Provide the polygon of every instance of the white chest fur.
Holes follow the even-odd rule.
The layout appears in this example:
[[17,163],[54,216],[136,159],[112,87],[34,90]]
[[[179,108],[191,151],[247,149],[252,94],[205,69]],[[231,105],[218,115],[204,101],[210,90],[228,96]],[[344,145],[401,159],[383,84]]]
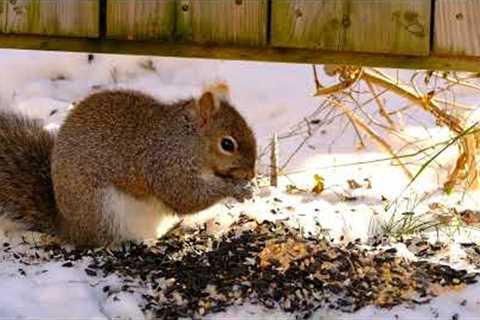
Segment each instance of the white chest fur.
[[179,219],[175,212],[160,201],[152,198],[139,200],[113,187],[110,187],[105,190],[103,198],[104,215],[107,223],[110,227],[113,234],[117,235],[118,240],[150,240],[163,236]]

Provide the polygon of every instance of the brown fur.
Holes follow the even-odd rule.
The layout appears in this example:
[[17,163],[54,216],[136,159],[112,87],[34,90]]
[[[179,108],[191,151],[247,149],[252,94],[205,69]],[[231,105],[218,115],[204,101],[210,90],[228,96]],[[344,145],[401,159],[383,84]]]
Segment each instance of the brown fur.
[[[246,182],[254,177],[256,154],[256,145],[254,135],[243,118],[228,102],[221,100],[216,103],[208,91],[198,100],[192,99],[170,104],[164,104],[147,95],[133,91],[105,91],[89,96],[72,110],[59,132],[52,155],[52,174],[56,200],[59,211],[57,224],[64,238],[78,245],[94,246],[114,243],[118,238],[103,211],[103,193],[106,188],[113,186],[138,199],[157,199],[179,214],[191,214],[207,208],[224,198],[230,196],[240,199],[250,196],[245,188]],[[239,148],[233,155],[226,155],[218,150],[219,139],[227,135],[232,136],[237,141]]]
[[10,221],[28,230],[53,232],[56,212],[54,195],[50,172],[50,154],[54,144],[54,136],[45,130],[39,122],[25,118],[16,114],[5,112],[0,112],[0,218],[1,222]]

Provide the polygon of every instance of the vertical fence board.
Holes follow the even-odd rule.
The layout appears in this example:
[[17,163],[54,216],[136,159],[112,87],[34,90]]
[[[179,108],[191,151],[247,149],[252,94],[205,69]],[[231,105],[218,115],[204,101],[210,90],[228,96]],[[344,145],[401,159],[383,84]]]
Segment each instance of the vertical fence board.
[[436,0],[435,8],[434,53],[439,54],[457,55],[476,56],[480,56],[480,1],[476,0]]
[[180,40],[203,44],[231,44],[253,46],[262,46],[267,44],[267,27],[268,21],[267,0],[224,0],[220,1],[212,0],[184,0],[178,2],[177,15],[176,35]]
[[175,23],[175,16],[176,4],[175,0],[109,0],[107,3],[107,38],[135,40],[133,39],[165,39],[169,38],[173,35]]
[[30,34],[52,35],[65,36],[92,37],[98,36],[99,22],[99,4],[98,0],[18,0],[14,1],[5,1],[7,9],[5,14],[3,32],[7,33]]
[[344,0],[273,0],[272,5],[272,45],[279,47],[290,47],[359,52],[367,52],[414,55],[427,55],[430,50],[430,40],[431,0],[364,0],[360,1]]
[[7,5],[7,0],[0,0],[0,33],[3,32],[4,32],[4,28],[6,23]]
[[230,44],[259,46],[266,44],[268,19],[267,14],[267,0],[141,0],[108,0],[107,5],[107,37],[119,39],[165,39],[202,44],[219,44],[226,45]]

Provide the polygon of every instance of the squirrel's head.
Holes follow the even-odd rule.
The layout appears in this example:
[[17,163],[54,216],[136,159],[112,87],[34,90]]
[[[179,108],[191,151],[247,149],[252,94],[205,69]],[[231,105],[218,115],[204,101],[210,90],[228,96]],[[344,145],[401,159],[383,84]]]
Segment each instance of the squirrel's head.
[[257,152],[256,147],[256,139],[251,129],[241,114],[234,108],[230,102],[228,88],[226,84],[220,83],[205,89],[200,98],[195,101],[196,114],[198,115],[200,130],[204,138],[209,149],[208,158],[204,160],[208,170],[212,170],[215,175],[225,177],[242,180],[252,180],[255,176],[255,167]]

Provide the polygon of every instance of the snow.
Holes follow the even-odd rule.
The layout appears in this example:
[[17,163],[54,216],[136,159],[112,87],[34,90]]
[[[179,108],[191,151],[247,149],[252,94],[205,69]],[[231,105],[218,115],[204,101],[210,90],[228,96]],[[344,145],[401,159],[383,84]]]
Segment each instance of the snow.
[[[459,319],[477,319],[480,306],[480,300],[478,297],[478,290],[480,290],[480,285],[476,284],[466,288],[460,292],[451,292],[441,296],[435,300],[430,304],[412,307],[404,306],[398,306],[393,308],[387,312],[371,306],[364,308],[353,314],[341,314],[335,313],[328,316],[343,320],[352,319],[396,319],[400,320],[415,319],[431,319],[435,318],[442,319],[452,319],[456,313]],[[461,305],[464,301],[464,306]]]
[[119,294],[118,301],[113,301],[114,296],[107,297],[103,295],[102,288],[109,283],[119,283],[118,279],[113,278],[102,279],[102,283],[92,283],[91,277],[87,277],[83,269],[78,266],[70,268],[64,268],[58,263],[47,263],[39,266],[29,267],[22,266],[27,276],[19,276],[17,270],[18,266],[3,263],[2,268],[0,288],[3,293],[0,298],[0,318],[5,319],[19,318],[56,319],[110,319],[114,317],[142,319],[143,315],[138,306],[138,300],[131,295]]
[[26,277],[18,277],[2,274],[2,280],[0,288],[4,293],[0,299],[0,304],[2,307],[0,311],[0,317],[5,318],[21,317],[32,318],[106,318],[99,308],[97,300],[98,296],[95,290],[84,284],[88,282],[79,270],[67,270],[56,264],[48,264],[42,267],[49,271],[43,274],[33,274]]
[[[178,99],[199,93],[202,87],[215,80],[224,80],[230,85],[232,100],[252,125],[261,146],[267,145],[273,132],[286,133],[291,126],[311,114],[320,104],[319,98],[313,97],[314,88],[310,65],[299,65],[141,57],[106,55],[96,55],[90,64],[85,54],[0,50],[0,107],[13,109],[29,116],[44,120],[47,130],[57,130],[72,104],[94,91],[106,88],[129,88],[141,90],[165,101]],[[445,178],[447,172],[429,172],[416,181],[413,187],[417,193],[427,191],[432,193],[427,202],[414,198],[412,193],[401,193],[407,182],[401,170],[386,161],[353,166],[333,167],[337,165],[385,158],[384,154],[371,147],[361,152],[356,151],[353,130],[347,129],[341,139],[332,143],[343,129],[339,121],[326,126],[326,134],[320,134],[310,143],[316,149],[304,148],[284,169],[289,175],[280,179],[280,187],[276,189],[263,188],[256,200],[233,207],[231,216],[220,215],[221,204],[185,221],[192,224],[214,217],[221,225],[212,224],[211,228],[226,229],[238,213],[245,213],[259,219],[278,219],[284,216],[294,217],[290,222],[302,227],[305,233],[320,234],[324,232],[337,241],[348,241],[359,238],[365,241],[373,235],[381,234],[383,226],[391,216],[405,210],[428,211],[428,203],[439,202],[459,208],[478,208],[480,196],[476,193],[447,196],[436,191],[432,186]],[[66,269],[59,263],[50,262],[38,265],[24,266],[0,256],[0,318],[51,318],[140,319],[144,317],[138,306],[139,297],[125,293],[107,297],[102,288],[106,285],[121,286],[121,280],[113,277],[98,279],[87,277],[81,265]],[[353,314],[347,314],[326,310],[318,310],[314,318],[363,319],[430,319],[434,316],[444,319],[458,314],[460,319],[472,319],[480,314],[480,284],[469,286],[463,290],[442,295],[425,306],[398,306],[390,310],[367,307]],[[449,138],[448,130],[435,128],[427,116],[413,112],[406,129],[420,139],[442,141]],[[247,305],[233,307],[225,313],[206,316],[210,319],[270,318],[291,319],[292,315]],[[302,193],[293,195],[284,192],[286,185],[293,184],[300,188],[312,188],[314,173],[319,173],[326,180],[326,191],[320,196]],[[480,233],[474,229],[458,233],[431,235],[432,242],[439,238],[457,243],[464,241],[480,241]],[[454,245],[450,257],[450,264],[460,267],[472,267],[465,264],[460,247]],[[290,154],[298,144],[300,138],[280,139],[281,155]],[[358,182],[369,180],[372,188],[349,189],[346,181],[353,178]],[[390,200],[398,199],[397,205],[386,211],[382,196]],[[480,105],[480,99],[468,95],[463,98],[464,103]],[[415,258],[407,249],[400,244],[396,246],[405,258]],[[15,239],[7,238],[16,250],[25,250]],[[452,154],[447,152],[442,158],[444,162],[451,159]],[[266,170],[268,163],[261,160],[259,169]],[[17,274],[20,267],[26,272],[25,277]],[[354,201],[345,201],[343,196],[356,197]],[[274,217],[270,211],[273,207],[278,212]],[[417,123],[427,123],[428,130]],[[89,264],[86,258],[82,263]]]

